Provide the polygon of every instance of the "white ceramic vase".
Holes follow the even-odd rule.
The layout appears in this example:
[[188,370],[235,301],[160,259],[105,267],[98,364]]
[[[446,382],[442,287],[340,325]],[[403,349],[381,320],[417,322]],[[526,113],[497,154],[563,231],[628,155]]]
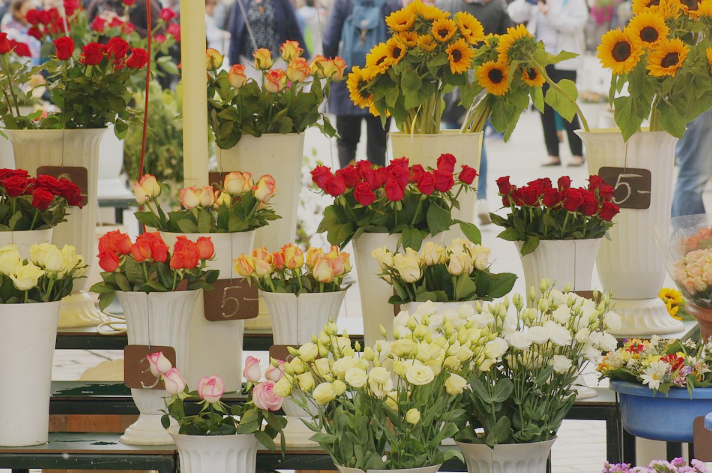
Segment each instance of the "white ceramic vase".
[[[185,371],[189,357],[188,333],[192,314],[199,291],[156,292],[150,293],[117,291],[117,296],[122,306],[126,319],[128,341],[129,345],[169,346],[174,348],[176,353],[176,366],[181,372]],[[121,443],[132,445],[167,445],[173,443],[171,437],[161,424],[162,409],[166,409],[164,399],[167,395],[163,389],[131,389],[133,399],[140,412],[139,419],[129,427],[121,437]]]
[[60,307],[60,301],[47,303],[0,304],[0,361],[0,438],[0,447],[40,445],[48,442],[49,405],[50,399],[52,366]]
[[204,436],[179,434],[177,425],[167,429],[173,439],[179,452],[181,473],[254,473],[256,469],[256,455],[259,443],[253,434],[237,435]]
[[658,228],[662,235],[669,234],[671,209],[673,194],[673,168],[677,138],[663,131],[653,132],[637,132],[625,144],[619,129],[601,129],[588,132],[577,131],[586,147],[589,174],[598,174],[602,167],[637,168],[650,170],[652,177],[650,196],[651,202],[649,209],[624,209],[613,219],[614,225],[609,231],[611,239],[602,242],[596,262],[599,277],[604,288],[612,291],[612,301],[616,311],[622,318],[622,327],[612,334],[633,336],[674,333],[683,330],[683,324],[669,316],[665,304],[657,297],[665,278],[666,271],[661,253],[656,248],[653,237],[653,229]]
[[33,244],[50,243],[52,239],[53,228],[49,228],[47,229],[39,230],[17,231],[10,231],[0,232],[0,247],[12,244],[17,245],[19,251],[23,258],[28,258],[30,249]]
[[[457,130],[442,130],[440,134],[416,134],[412,135],[402,132],[389,133],[388,137],[391,145],[393,159],[407,157],[411,165],[418,164],[435,168],[437,159],[442,153],[451,153],[457,160],[456,172],[460,170],[462,163],[474,168],[479,172],[483,139],[483,133],[461,133]],[[471,223],[475,223],[477,192],[462,193],[459,197],[460,209],[453,209],[453,218]],[[444,239],[448,242],[455,238],[466,238],[459,228],[459,225],[444,233]],[[477,187],[479,180],[479,175],[472,185]]]
[[[93,264],[94,256],[97,252],[95,230],[98,207],[97,194],[99,151],[100,144],[106,129],[51,130],[4,130],[13,146],[15,163],[18,168],[25,169],[32,175],[36,175],[37,167],[48,166],[83,167],[87,169],[88,188],[87,193],[88,204],[81,209],[73,207],[68,210],[67,221],[56,226],[53,233],[53,243],[61,248],[65,244],[73,245],[89,265]],[[59,328],[95,326],[102,321],[101,315],[95,306],[92,298],[86,291],[87,279],[75,280],[73,293],[62,300]],[[87,272],[92,272],[90,267]]]
[[[244,333],[244,320],[210,321],[205,318],[204,307],[204,296],[223,299],[224,295],[209,290],[207,294],[200,290],[190,322],[190,356],[185,374],[185,378],[189,386],[196,386],[202,376],[217,374],[222,377],[225,382],[226,391],[240,391],[242,384],[242,352]],[[255,232],[191,234],[160,232],[164,240],[171,248],[179,236],[185,236],[194,242],[200,237],[211,237],[215,250],[214,261],[207,261],[207,269],[220,271],[219,279],[232,279],[241,278],[234,269],[233,261],[241,254],[249,254],[253,248]]]
[[518,444],[503,444],[497,445],[493,448],[483,444],[457,443],[462,452],[466,462],[468,473],[545,473],[548,458],[555,439],[548,441]]
[[428,466],[424,467],[417,468],[403,469],[385,470],[375,469],[370,469],[364,472],[363,470],[356,468],[344,467],[339,465],[335,465],[338,470],[342,473],[410,473],[436,473],[439,469],[441,465]]
[[304,142],[304,133],[292,133],[287,134],[271,133],[257,137],[243,135],[235,147],[225,150],[217,148],[218,169],[222,172],[242,171],[251,173],[255,182],[263,175],[269,174],[275,178],[277,193],[270,201],[275,211],[281,218],[256,231],[255,242],[256,247],[265,246],[271,252],[277,251],[284,244],[295,241],[300,192]]
[[[469,305],[473,307],[473,310],[476,306],[476,301],[455,301],[453,302],[434,302],[437,309],[437,313],[440,314],[445,311],[450,310],[457,312],[459,308],[463,305]],[[400,306],[400,309],[407,311],[412,315],[416,312],[418,308],[424,302],[411,302]]]

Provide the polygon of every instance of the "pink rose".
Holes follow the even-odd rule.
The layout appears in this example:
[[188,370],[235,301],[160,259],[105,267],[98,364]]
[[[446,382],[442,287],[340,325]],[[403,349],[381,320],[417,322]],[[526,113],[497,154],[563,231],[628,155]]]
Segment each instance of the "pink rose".
[[213,376],[200,378],[197,388],[197,390],[199,397],[209,403],[218,403],[225,391],[224,386],[224,382],[221,377],[214,375]]
[[162,351],[153,353],[147,356],[151,373],[156,377],[160,377],[168,372],[173,368],[171,363],[164,355]]
[[255,386],[252,393],[254,405],[263,410],[276,411],[282,408],[283,398],[279,397],[273,392],[274,386],[274,382],[270,381],[265,381]]
[[161,378],[163,381],[167,392],[172,395],[176,395],[184,391],[187,383],[177,368],[173,368],[161,376]]
[[259,381],[261,377],[261,370],[259,364],[260,360],[255,358],[251,356],[247,356],[245,363],[245,367],[243,372],[243,376],[249,381],[254,383]]
[[280,380],[284,375],[284,368],[285,362],[282,360],[277,360],[278,364],[278,368],[271,365],[266,369],[265,374],[265,378],[270,381],[276,382]]

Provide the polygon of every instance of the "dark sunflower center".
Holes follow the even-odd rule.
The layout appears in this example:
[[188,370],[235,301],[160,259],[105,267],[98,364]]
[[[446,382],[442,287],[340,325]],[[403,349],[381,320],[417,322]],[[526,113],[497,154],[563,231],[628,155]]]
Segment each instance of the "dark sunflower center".
[[497,84],[501,83],[504,77],[502,71],[498,69],[493,69],[488,72],[488,77],[491,82],[495,84]]
[[660,0],[653,0],[648,3],[648,7],[655,6],[659,6],[660,2]]
[[648,43],[652,43],[658,40],[659,34],[657,30],[654,27],[648,26],[643,28],[640,32],[640,36],[641,40]]
[[365,99],[367,99],[370,95],[365,89],[366,85],[367,87],[367,82],[363,80],[360,80],[358,84],[358,92],[361,97]]
[[386,58],[385,56],[380,58],[376,61],[376,63],[374,64],[379,65],[383,63],[383,62]]
[[459,62],[462,58],[462,54],[460,50],[454,50],[452,53],[453,61],[455,62]]
[[438,35],[443,38],[447,36],[449,32],[447,29],[441,29],[439,30],[438,31]]
[[627,60],[631,54],[631,46],[628,42],[624,41],[619,41],[621,42],[616,43],[612,49],[611,53],[614,60],[618,62],[622,62]]
[[401,48],[399,47],[395,47],[393,50],[393,56],[395,59],[400,58],[403,52]]
[[672,67],[678,64],[679,60],[679,54],[676,52],[672,52],[670,53],[669,53],[663,58],[661,62],[661,66],[665,68]]
[[697,10],[698,8],[699,1],[697,0],[682,0],[682,3],[687,6],[689,10]]
[[537,77],[537,71],[534,69],[527,69],[526,72],[527,76],[529,80],[535,80]]

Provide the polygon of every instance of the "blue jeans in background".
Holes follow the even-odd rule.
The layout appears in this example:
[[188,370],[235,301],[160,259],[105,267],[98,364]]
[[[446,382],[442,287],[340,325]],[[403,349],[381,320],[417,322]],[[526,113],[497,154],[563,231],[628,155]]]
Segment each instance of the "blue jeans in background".
[[672,212],[672,217],[705,213],[702,195],[706,184],[712,174],[712,110],[704,113],[688,124],[684,137],[679,141],[676,147],[676,153],[679,169],[679,173],[674,193]]

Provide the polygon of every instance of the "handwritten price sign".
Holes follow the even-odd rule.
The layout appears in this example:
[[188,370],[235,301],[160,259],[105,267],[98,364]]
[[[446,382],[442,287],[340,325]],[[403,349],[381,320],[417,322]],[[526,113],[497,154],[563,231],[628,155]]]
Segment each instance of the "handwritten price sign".
[[259,311],[258,290],[256,285],[250,286],[246,279],[239,278],[237,279],[223,279],[215,281],[212,285],[214,289],[210,291],[205,291],[204,296],[204,308],[205,318],[210,321],[217,321],[242,320],[258,317]]
[[651,202],[651,184],[652,180],[650,171],[646,169],[632,168],[603,167],[599,171],[599,176],[607,183],[614,187],[615,192],[613,202],[622,209],[649,209]]
[[166,346],[127,345],[124,349],[124,384],[128,387],[134,389],[165,389],[164,383],[151,374],[148,361],[146,357],[151,354],[162,351],[165,357],[171,362],[172,366],[176,366],[176,353],[174,347]]

